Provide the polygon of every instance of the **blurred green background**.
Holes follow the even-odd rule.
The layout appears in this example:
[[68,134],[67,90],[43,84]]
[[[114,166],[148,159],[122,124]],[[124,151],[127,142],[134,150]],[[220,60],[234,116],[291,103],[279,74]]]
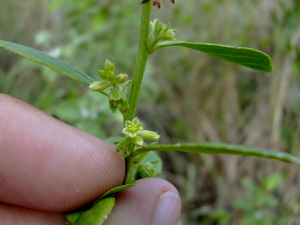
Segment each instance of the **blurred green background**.
[[[154,53],[148,63],[139,104],[138,114],[147,129],[158,131],[161,135],[161,143],[197,141],[224,142],[285,151],[300,157],[300,0],[177,0],[174,6],[167,1],[163,1],[163,6],[160,10],[153,8],[153,18],[158,18],[167,24],[170,20],[173,28],[179,28],[175,38],[180,40],[217,43],[236,46],[245,46],[259,49],[269,54],[273,59],[275,70],[272,74],[266,74],[223,62],[201,53],[181,48],[166,48]],[[160,154],[164,161],[164,172],[161,176],[174,184],[180,191],[183,201],[183,207],[180,225],[229,225],[233,224],[292,225],[300,224],[300,167],[266,159],[248,158],[240,156],[200,155],[177,153]],[[66,61],[96,78],[106,58],[116,63],[117,72],[132,75],[136,57],[141,6],[137,0],[87,0],[83,1],[67,0],[0,0],[0,38],[34,47]],[[48,69],[25,60],[4,50],[0,50],[0,92],[8,94],[36,106],[54,117],[105,140],[119,136],[122,125],[120,114],[110,112],[107,100],[101,95],[87,91],[86,87],[55,73]]]

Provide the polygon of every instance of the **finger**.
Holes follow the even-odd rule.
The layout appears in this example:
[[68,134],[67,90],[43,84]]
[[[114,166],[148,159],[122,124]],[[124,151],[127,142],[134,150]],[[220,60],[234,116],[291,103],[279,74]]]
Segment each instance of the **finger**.
[[180,216],[181,206],[181,201],[177,191],[171,184],[163,180],[155,178],[150,178],[146,179],[138,180],[138,185],[132,188],[123,191],[118,194],[115,208],[105,223],[105,225],[153,225],[176,225]]
[[124,176],[124,162],[119,154],[115,154],[115,147],[95,137],[63,123],[47,115],[41,111],[25,103],[11,97],[0,94],[0,201],[11,204],[40,210],[53,211],[67,211],[79,207],[95,199],[111,188],[121,184]]
[[1,224],[5,224],[7,225],[11,224],[16,225],[66,225],[66,219],[59,213],[52,213],[22,208],[14,206],[1,203],[0,204],[0,218]]

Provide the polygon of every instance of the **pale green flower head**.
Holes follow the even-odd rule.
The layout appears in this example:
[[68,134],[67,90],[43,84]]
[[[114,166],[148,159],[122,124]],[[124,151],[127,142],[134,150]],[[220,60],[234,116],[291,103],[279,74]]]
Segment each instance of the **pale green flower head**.
[[136,117],[131,121],[126,121],[125,124],[125,128],[123,128],[122,133],[124,133],[124,134],[129,136],[129,137],[133,138],[135,137],[143,131],[142,123],[140,123],[138,118]]

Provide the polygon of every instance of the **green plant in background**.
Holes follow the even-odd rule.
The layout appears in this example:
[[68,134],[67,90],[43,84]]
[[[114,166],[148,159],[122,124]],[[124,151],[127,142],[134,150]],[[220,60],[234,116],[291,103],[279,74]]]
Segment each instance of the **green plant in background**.
[[299,219],[295,217],[291,218],[289,214],[287,209],[279,206],[283,204],[279,199],[276,193],[278,190],[280,185],[283,181],[283,177],[279,174],[276,173],[268,177],[260,176],[258,184],[247,176],[241,179],[241,184],[245,190],[244,194],[238,199],[233,201],[233,206],[231,211],[224,209],[216,209],[211,212],[210,217],[215,221],[219,222],[220,225],[228,225],[234,223],[232,213],[233,210],[238,218],[238,224],[241,225],[252,225],[252,224],[269,225],[296,224]]
[[272,62],[269,56],[262,52],[257,50],[243,47],[234,47],[216,44],[199,43],[180,41],[175,38],[176,29],[171,29],[171,24],[167,25],[156,19],[150,23],[150,17],[152,5],[156,6],[160,8],[160,1],[144,0],[142,3],[142,11],[140,29],[140,36],[137,60],[135,70],[131,80],[127,80],[130,76],[124,73],[117,73],[114,63],[106,60],[102,69],[98,73],[101,80],[98,81],[84,73],[73,67],[69,64],[37,50],[11,42],[0,40],[0,46],[32,61],[45,65],[54,71],[81,83],[89,86],[92,91],[102,93],[108,100],[110,108],[113,112],[118,110],[121,114],[123,118],[123,137],[115,142],[118,152],[122,152],[126,162],[126,173],[123,186],[117,187],[109,191],[99,199],[86,211],[80,211],[70,212],[66,214],[68,220],[70,224],[102,224],[110,213],[114,206],[115,202],[115,194],[120,191],[135,185],[135,180],[141,178],[155,176],[161,171],[161,160],[155,152],[160,151],[175,151],[212,154],[234,154],[263,157],[275,159],[287,162],[300,164],[300,160],[287,153],[263,149],[250,148],[236,145],[220,143],[182,143],[163,145],[157,143],[160,137],[157,132],[144,129],[142,122],[136,116],[136,110],[144,74],[148,58],[152,53],[157,51],[162,48],[174,46],[183,47],[203,52],[210,55],[229,62],[265,72],[273,72],[273,67]]

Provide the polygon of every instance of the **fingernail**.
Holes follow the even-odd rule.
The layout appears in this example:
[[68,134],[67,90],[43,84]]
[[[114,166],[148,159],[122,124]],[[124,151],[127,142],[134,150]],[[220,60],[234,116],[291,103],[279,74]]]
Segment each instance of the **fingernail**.
[[166,192],[164,192],[159,198],[155,208],[152,221],[152,225],[176,225],[178,221],[180,216],[181,206],[181,201],[179,196],[177,193],[170,191]]

